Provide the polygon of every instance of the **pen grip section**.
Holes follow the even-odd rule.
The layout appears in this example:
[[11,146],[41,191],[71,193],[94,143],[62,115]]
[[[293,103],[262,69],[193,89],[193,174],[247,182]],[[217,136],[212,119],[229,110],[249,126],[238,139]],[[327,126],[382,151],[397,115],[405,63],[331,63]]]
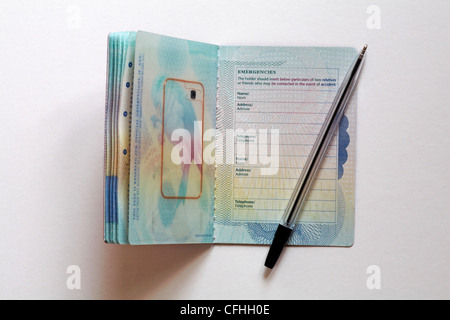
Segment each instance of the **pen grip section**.
[[290,228],[281,224],[280,223],[274,235],[274,239],[268,253],[265,263],[265,267],[272,269],[275,265],[281,253],[291,234],[293,230]]

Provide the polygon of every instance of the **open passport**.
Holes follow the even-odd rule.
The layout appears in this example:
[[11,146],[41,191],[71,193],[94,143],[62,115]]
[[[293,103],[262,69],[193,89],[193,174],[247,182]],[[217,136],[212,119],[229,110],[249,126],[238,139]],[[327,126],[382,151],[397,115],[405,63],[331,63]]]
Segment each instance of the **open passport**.
[[[270,244],[296,183],[339,87],[357,54],[355,48],[339,47],[295,47],[219,46],[138,31],[111,33],[108,37],[108,48],[105,126],[104,239],[106,243],[130,244],[212,243]],[[356,99],[354,94],[322,163],[288,245],[352,246],[354,237]]]

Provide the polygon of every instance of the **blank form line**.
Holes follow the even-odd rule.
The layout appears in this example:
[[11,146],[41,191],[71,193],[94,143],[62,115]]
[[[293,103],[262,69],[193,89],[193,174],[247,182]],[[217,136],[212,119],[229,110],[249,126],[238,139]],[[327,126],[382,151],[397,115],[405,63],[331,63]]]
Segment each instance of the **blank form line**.
[[[254,169],[263,168],[270,168],[270,166],[265,166],[247,165],[235,165],[239,167],[256,168]],[[303,169],[303,167],[278,167],[278,169]],[[319,168],[319,170],[338,170],[334,167],[330,167],[332,168]]]
[[315,104],[319,103],[326,104],[330,104],[334,101],[324,102],[313,102],[301,101],[303,102],[297,101],[271,101],[263,100],[259,101],[247,100],[240,100],[239,102],[243,101],[247,102],[256,103],[260,102],[263,103],[302,103]]
[[280,132],[279,135],[312,135],[316,136],[319,134],[314,134],[310,133],[312,134],[304,133],[284,133]]
[[270,113],[293,114],[307,114],[318,115],[323,114],[321,115],[325,115],[328,113],[310,112],[292,112],[282,111],[284,112],[278,111],[251,111],[237,110],[237,112],[244,113],[252,113],[265,114]]
[[[234,178],[241,178],[248,179],[246,178],[255,179],[269,179],[288,180],[297,180],[300,178],[296,177],[292,178],[272,177],[268,177],[266,176],[262,177],[244,176],[238,176],[234,175]],[[323,181],[321,180],[328,181],[334,181],[337,179],[333,178],[317,178],[313,180],[320,181],[318,180]]]
[[[295,144],[297,143],[289,144],[285,144],[281,143],[279,144],[271,143],[267,142],[267,143],[258,142],[259,145],[263,145],[282,146],[312,146],[315,144]],[[244,141],[247,143],[248,142],[249,144],[252,143],[257,143],[256,141],[254,142]],[[328,145],[331,146],[335,147],[338,145],[333,144]],[[236,139],[240,139],[242,138],[238,138]],[[240,142],[238,143],[243,143],[241,142]]]
[[[323,91],[327,91],[336,92],[337,90],[337,88],[333,90],[327,89],[306,90],[296,89],[263,89],[247,88],[249,89],[243,88],[236,88],[236,91],[242,92],[253,91],[253,90],[258,91],[280,91],[287,92],[285,91],[299,92],[297,91],[304,92],[302,91],[311,92],[318,91],[316,92]],[[237,93],[236,96],[238,96]]]
[[[278,211],[283,212],[286,210],[282,209],[266,209],[260,208],[262,209],[254,208],[243,208],[235,207],[234,210],[249,210],[266,211]],[[303,209],[302,211],[307,212],[322,212],[335,213],[335,210],[307,210]]]
[[310,123],[292,122],[266,122],[268,121],[259,122],[253,121],[250,123],[247,121],[237,121],[234,123],[255,124],[274,124],[293,125],[318,125],[322,126],[324,124],[322,123]]
[[[285,190],[294,189],[294,187],[290,188],[282,188],[270,187],[272,188],[264,187],[251,187],[251,189],[271,190]],[[317,189],[310,189],[310,191],[323,191],[327,192],[336,191],[336,189],[319,189],[315,188]],[[236,189],[249,189],[249,187],[241,187],[237,186],[233,188]]]
[[[240,198],[240,200],[290,200],[290,198]],[[330,202],[335,202],[335,199],[330,200],[324,199],[309,199],[305,201],[307,202],[310,201],[321,202],[319,201]]]
[[[277,155],[280,157],[309,157],[309,155]],[[256,157],[259,155],[257,154],[248,154],[248,157]],[[337,156],[333,155],[325,155],[324,157],[334,158]],[[235,155],[239,156],[238,154]],[[239,163],[234,163],[237,164]]]

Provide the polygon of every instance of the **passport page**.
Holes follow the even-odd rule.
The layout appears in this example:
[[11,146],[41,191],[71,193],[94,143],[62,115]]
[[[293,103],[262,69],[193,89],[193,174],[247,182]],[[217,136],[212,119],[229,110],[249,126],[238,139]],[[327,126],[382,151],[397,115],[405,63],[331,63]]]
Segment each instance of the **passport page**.
[[[237,47],[221,46],[219,52],[217,124],[215,228],[215,243],[232,243],[270,244],[300,174],[339,87],[357,54],[354,48],[288,47]],[[356,101],[354,94],[318,172],[296,227],[288,243],[295,245],[349,246],[353,243],[354,223]]]
[[[131,244],[184,243],[213,243],[214,215],[214,160],[214,134],[216,114],[218,46],[138,31],[136,36],[133,90],[133,106],[131,130],[129,202],[129,240]],[[203,162],[203,154],[209,151],[210,155]]]

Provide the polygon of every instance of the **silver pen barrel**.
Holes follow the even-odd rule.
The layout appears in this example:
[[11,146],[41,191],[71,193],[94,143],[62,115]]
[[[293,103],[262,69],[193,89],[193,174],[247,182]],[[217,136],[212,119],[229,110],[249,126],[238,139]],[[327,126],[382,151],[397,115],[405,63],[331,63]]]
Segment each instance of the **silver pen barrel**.
[[353,64],[343,81],[340,87],[329,111],[322,127],[314,144],[311,152],[303,168],[299,179],[297,183],[284,213],[281,224],[289,228],[293,228],[297,220],[311,185],[317,172],[320,167],[323,158],[333,137],[336,132],[345,110],[345,108],[356,84],[365,56],[367,45],[365,45]]
[[321,161],[324,156],[333,137],[336,132],[358,78],[365,56],[367,45],[365,45],[348,72],[339,89],[311,151],[311,152],[303,168],[299,179],[293,192],[282,219],[275,233],[274,238],[265,261],[265,266],[271,269],[274,267],[280,255],[292,232],[301,210],[313,180],[321,164]]

